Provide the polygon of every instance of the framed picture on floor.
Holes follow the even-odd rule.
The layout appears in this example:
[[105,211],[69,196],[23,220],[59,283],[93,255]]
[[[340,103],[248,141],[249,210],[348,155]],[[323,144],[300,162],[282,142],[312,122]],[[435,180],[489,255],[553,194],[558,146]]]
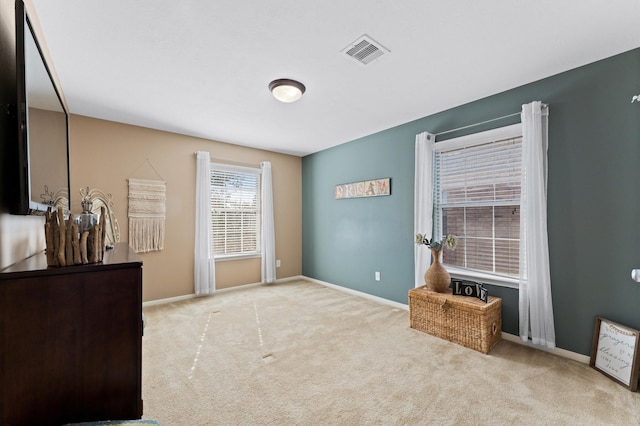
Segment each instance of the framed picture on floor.
[[635,392],[638,386],[640,363],[640,331],[614,322],[601,317],[596,317],[590,360],[590,366],[622,385]]

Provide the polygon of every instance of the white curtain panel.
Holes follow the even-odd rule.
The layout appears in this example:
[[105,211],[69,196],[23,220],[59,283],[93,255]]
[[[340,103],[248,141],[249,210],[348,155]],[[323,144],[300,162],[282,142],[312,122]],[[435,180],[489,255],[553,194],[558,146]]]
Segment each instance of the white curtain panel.
[[275,241],[274,218],[271,162],[261,162],[262,175],[261,188],[262,214],[262,227],[261,250],[262,254],[261,271],[261,279],[263,283],[273,283],[276,279],[276,264]]
[[[428,238],[432,238],[433,226],[433,156],[435,140],[435,135],[425,132],[416,135],[415,150],[415,172],[414,195],[414,235],[420,233],[424,235]],[[415,272],[415,288],[424,285],[424,275],[431,262],[431,253],[427,246],[420,244],[414,244]]]
[[551,349],[555,347],[555,335],[548,248],[547,219],[547,161],[548,139],[548,109],[539,100],[522,106],[521,118],[523,131],[522,150],[521,216],[520,229],[520,269],[519,292],[519,331],[521,339],[526,342],[530,336],[535,345],[545,346]]
[[215,261],[209,250],[211,231],[210,172],[210,153],[199,151],[196,154],[196,194],[195,227],[194,288],[196,296],[203,296],[211,294],[215,291]]

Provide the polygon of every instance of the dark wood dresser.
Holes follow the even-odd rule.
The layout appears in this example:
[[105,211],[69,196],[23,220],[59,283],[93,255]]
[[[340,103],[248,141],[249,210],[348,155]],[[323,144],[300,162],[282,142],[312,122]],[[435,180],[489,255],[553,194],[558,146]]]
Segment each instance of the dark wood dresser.
[[41,253],[0,271],[0,425],[57,425],[74,422],[122,419],[139,419],[142,414],[141,381],[142,311],[142,262],[126,243],[118,243],[113,250],[106,250],[103,263],[53,268],[47,268],[45,254]]

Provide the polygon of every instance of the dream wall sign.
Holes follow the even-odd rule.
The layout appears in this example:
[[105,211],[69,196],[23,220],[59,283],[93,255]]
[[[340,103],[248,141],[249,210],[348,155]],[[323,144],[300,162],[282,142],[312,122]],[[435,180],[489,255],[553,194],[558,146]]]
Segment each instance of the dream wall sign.
[[390,178],[384,178],[378,179],[336,185],[335,190],[335,199],[342,199],[367,197],[386,196],[390,195]]

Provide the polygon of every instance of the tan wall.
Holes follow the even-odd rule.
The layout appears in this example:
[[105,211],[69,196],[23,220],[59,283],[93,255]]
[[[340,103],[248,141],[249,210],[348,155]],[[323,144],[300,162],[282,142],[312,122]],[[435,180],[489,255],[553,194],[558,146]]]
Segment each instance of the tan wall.
[[55,193],[61,189],[66,189],[68,184],[68,171],[66,167],[59,167],[54,169],[51,165],[67,165],[67,136],[66,121],[63,112],[45,110],[34,108],[29,108],[29,162],[32,198],[39,202],[43,202],[40,195],[45,193],[45,189],[50,193]]
[[[261,161],[270,161],[272,165],[276,246],[276,258],[281,260],[281,267],[277,269],[277,278],[301,275],[302,204],[301,199],[301,158],[297,157],[139,127],[80,116],[72,115],[70,119],[70,169],[72,213],[80,212],[80,187],[96,188],[112,194],[122,242],[128,240],[127,195],[127,178],[164,180],[167,184],[165,239],[163,251],[139,254],[143,261],[143,299],[147,301],[192,294],[194,293],[193,274],[194,252],[196,151],[209,151],[212,161],[258,167]],[[216,262],[216,285],[218,289],[260,282],[260,259]]]
[[4,213],[0,213],[0,270],[44,250],[45,249],[44,226],[44,216],[23,216],[11,215]]

